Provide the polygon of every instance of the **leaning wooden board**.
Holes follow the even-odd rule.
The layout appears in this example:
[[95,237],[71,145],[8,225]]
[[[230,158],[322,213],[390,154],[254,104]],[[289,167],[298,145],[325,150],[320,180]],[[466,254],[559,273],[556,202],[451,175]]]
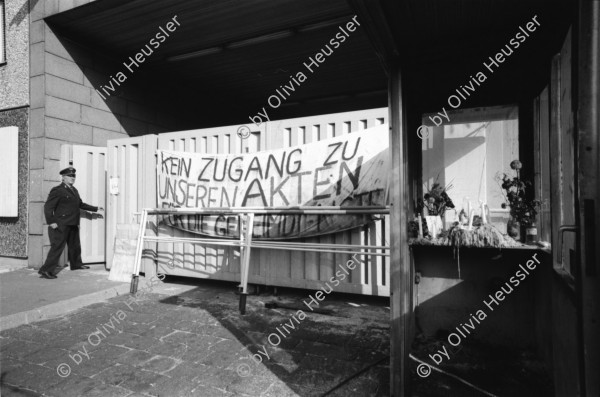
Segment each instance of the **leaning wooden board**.
[[117,224],[116,231],[112,266],[111,267],[109,276],[109,280],[113,281],[130,282],[134,269],[134,265],[137,241],[139,232],[139,225],[135,224]]

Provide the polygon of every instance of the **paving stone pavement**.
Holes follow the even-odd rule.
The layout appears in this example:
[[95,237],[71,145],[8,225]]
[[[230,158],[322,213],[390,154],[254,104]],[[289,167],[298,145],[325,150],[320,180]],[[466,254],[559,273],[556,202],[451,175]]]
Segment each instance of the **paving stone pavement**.
[[[239,314],[237,297],[231,284],[204,281],[195,289],[175,296],[147,293],[139,297],[121,296],[83,308],[62,317],[21,326],[0,333],[1,396],[130,396],[253,396],[268,397],[319,396],[374,362],[381,361],[328,395],[345,397],[387,396],[389,391],[389,321],[387,300],[340,294],[328,295],[319,307],[333,309],[333,315],[316,314],[303,304],[311,291],[287,290],[279,298],[269,295],[249,296],[246,316]],[[272,301],[304,307],[305,318],[297,310],[265,308],[264,303]]]

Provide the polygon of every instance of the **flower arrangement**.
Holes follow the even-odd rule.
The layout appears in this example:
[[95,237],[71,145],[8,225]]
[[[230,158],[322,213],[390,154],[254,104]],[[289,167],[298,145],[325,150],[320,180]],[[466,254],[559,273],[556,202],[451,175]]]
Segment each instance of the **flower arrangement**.
[[447,193],[448,190],[452,188],[452,183],[445,187],[436,182],[432,186],[430,190],[424,195],[425,205],[430,215],[443,215],[447,208],[455,208],[455,206],[450,198]]
[[502,208],[510,207],[510,214],[514,220],[525,226],[529,226],[534,223],[537,213],[537,209],[541,204],[540,200],[531,199],[526,193],[526,189],[532,187],[531,181],[525,181],[520,178],[520,170],[523,165],[519,160],[515,160],[510,163],[510,168],[516,171],[516,177],[512,178],[505,174],[502,174],[501,183],[501,187],[506,192],[505,199],[508,203],[503,203]]

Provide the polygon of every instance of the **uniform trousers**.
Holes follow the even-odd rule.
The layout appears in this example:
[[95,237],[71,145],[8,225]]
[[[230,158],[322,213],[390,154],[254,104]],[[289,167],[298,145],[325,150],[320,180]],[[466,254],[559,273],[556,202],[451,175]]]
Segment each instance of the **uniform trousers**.
[[71,269],[77,268],[82,266],[81,249],[78,225],[66,225],[55,229],[49,227],[49,235],[51,247],[44,265],[38,270],[41,272],[47,272],[54,275],[66,243],[68,247],[68,257]]

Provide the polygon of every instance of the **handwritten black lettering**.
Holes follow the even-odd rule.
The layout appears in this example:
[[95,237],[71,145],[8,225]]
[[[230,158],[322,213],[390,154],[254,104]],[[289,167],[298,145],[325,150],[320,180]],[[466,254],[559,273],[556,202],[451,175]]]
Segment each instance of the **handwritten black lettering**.
[[218,205],[221,207],[230,207],[235,206],[236,199],[239,186],[235,186],[232,200],[230,200],[229,195],[227,192],[227,188],[226,187],[222,187],[220,204]]
[[302,191],[303,193],[302,186],[302,176],[306,175],[310,175],[313,171],[306,171],[298,173],[294,175],[291,176],[297,178],[297,196],[296,205],[301,205],[303,200],[302,199]]
[[271,176],[270,185],[270,205],[274,207],[274,201],[273,199],[275,194],[278,193],[286,206],[290,204],[287,198],[282,191],[282,188],[289,179],[291,177],[287,176],[281,183],[274,188],[274,182],[275,178]]
[[225,159],[225,161],[223,167],[222,175],[220,179],[217,176],[217,170],[219,162],[219,161],[218,157],[215,161],[215,164],[213,170],[213,180],[219,182],[224,181],[226,175],[226,171],[228,162],[228,159]]
[[356,146],[355,146],[353,154],[349,157],[346,157],[346,150],[348,142],[348,141],[345,142],[342,154],[342,159],[345,160],[351,160],[356,154],[357,153],[361,138],[362,137],[359,137],[356,142]]
[[298,153],[301,157],[302,153],[302,150],[298,148],[291,151],[288,156],[287,165],[287,170],[288,174],[292,175],[298,172],[302,166],[301,158],[300,156],[300,160],[297,160],[292,164],[296,165],[296,169],[292,171],[290,168],[290,161],[294,153]]
[[[246,172],[246,175],[244,181],[246,181],[251,171],[258,171],[259,174],[261,179],[263,179],[263,175],[262,170],[259,159],[255,156],[252,160]],[[256,166],[253,166],[254,163],[256,163]]]
[[178,184],[179,190],[181,193],[181,200],[178,200],[178,198],[176,194],[174,195],[174,199],[177,204],[181,206],[182,205],[186,202],[186,197],[187,187],[182,186],[187,184],[187,182],[185,179],[181,179]]
[[[248,201],[249,200],[256,197],[260,197],[262,200],[262,206],[268,206],[262,187],[259,179],[255,179],[251,181],[251,182],[242,201],[242,202],[241,206],[244,207]],[[252,190],[255,185],[258,189],[258,193],[251,193]]]
[[345,169],[347,175],[351,182],[354,189],[358,188],[361,169],[362,166],[363,156],[360,156],[357,161],[357,165],[353,174],[345,162],[341,162],[339,170],[339,178],[337,184],[336,195],[340,195],[343,178],[343,174]]
[[334,147],[334,150],[329,153],[329,156],[328,156],[323,164],[323,166],[332,165],[338,162],[338,160],[332,161],[330,161],[330,160],[333,155],[339,148],[342,144],[342,142],[337,142],[329,145],[328,144],[328,148],[330,147]]
[[216,203],[217,201],[216,199],[212,199],[211,197],[212,195],[212,191],[214,190],[218,190],[219,188],[220,187],[216,187],[212,186],[208,188],[208,207],[210,207],[212,206],[211,203]]
[[186,195],[185,207],[190,207],[189,202],[190,199],[194,199],[194,196],[191,194],[190,189],[191,188],[193,189],[196,185],[197,184],[192,184],[188,182],[187,184]]
[[167,164],[171,159],[171,157],[169,157],[165,159],[164,156],[164,152],[161,151],[161,172],[165,173],[165,174],[169,173],[169,170]]
[[182,177],[182,169],[185,173],[186,178],[190,177],[191,162],[192,160],[190,157],[187,162],[187,164],[185,159],[179,159],[179,164],[178,175]]
[[202,179],[202,177],[207,168],[214,160],[214,158],[206,158],[204,157],[200,160],[208,160],[208,161],[200,173],[198,177],[198,181],[208,182],[212,182],[211,181],[210,179]]
[[283,151],[281,161],[278,166],[277,160],[274,156],[273,154],[270,154],[268,158],[267,163],[265,174],[265,178],[268,178],[270,174],[270,165],[273,163],[276,170],[280,177],[284,176],[283,175],[284,169],[284,164],[286,153],[287,152]]
[[[226,222],[226,217],[223,215],[219,215],[216,220],[215,222],[214,231],[217,236],[225,236],[227,235]],[[220,228],[220,223],[224,224]]]
[[243,157],[236,157],[231,160],[229,169],[228,174],[230,179],[235,182],[239,182],[241,180],[243,173],[244,172],[240,169],[235,169],[236,172],[237,170],[237,174],[238,176],[236,180],[231,174],[232,168],[233,170],[233,165],[236,160],[243,160]]
[[[201,207],[206,207],[204,200],[204,198],[206,195],[207,194],[207,190],[205,186],[201,185],[197,185],[196,192],[196,207],[200,207],[198,206],[198,202],[201,202]],[[199,193],[200,190],[202,190],[202,194]]]
[[316,201],[322,199],[327,198],[331,196],[331,194],[317,194],[317,192],[318,186],[325,185],[329,184],[330,179],[329,178],[325,179],[327,180],[319,181],[319,172],[322,171],[327,170],[333,168],[330,166],[326,166],[322,167],[319,167],[315,169],[314,177],[313,192],[313,200]]

